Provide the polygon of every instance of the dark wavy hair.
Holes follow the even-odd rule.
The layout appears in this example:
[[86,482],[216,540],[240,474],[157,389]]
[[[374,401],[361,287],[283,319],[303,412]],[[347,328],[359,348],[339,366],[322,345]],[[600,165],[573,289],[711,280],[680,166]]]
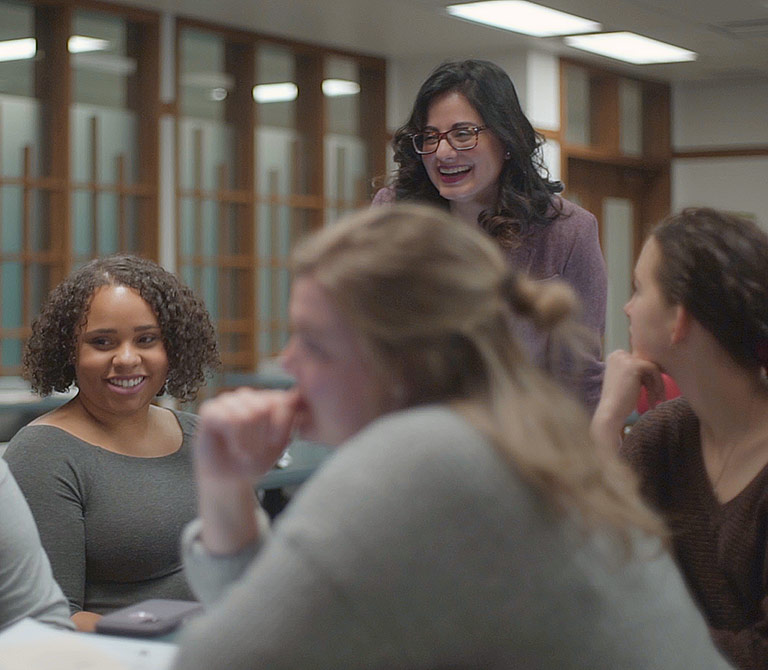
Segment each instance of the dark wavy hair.
[[32,332],[26,343],[23,356],[23,375],[31,384],[33,390],[44,397],[55,391],[64,392],[76,382],[75,368],[78,336],[87,319],[92,297],[97,289],[103,286],[125,286],[134,290],[146,301],[157,317],[169,364],[168,375],[164,389],[172,396],[182,401],[192,400],[205,381],[206,373],[218,369],[220,362],[215,332],[208,313],[201,300],[175,276],[150,260],[128,255],[115,255],[90,261],[77,270],[51,291],[32,327]]
[[710,208],[690,208],[666,219],[651,232],[659,247],[661,258],[656,271],[662,294],[670,304],[680,304],[711,334],[739,365],[749,369],[759,366],[768,367],[768,244],[768,235],[749,219]]
[[514,85],[507,73],[492,62],[481,60],[466,60],[445,63],[434,69],[419,90],[409,119],[395,134],[393,140],[394,158],[399,167],[393,182],[396,200],[426,202],[448,209],[449,205],[431,181],[420,157],[413,148],[411,135],[424,130],[429,109],[435,99],[449,92],[461,93],[482,117],[483,122],[499,139],[510,157],[505,161],[499,179],[499,196],[494,208],[483,211],[478,218],[478,224],[504,248],[515,248],[522,238],[538,226],[546,225],[561,213],[560,201],[552,197],[563,190],[562,183],[549,179],[549,173],[543,162],[541,149],[544,139],[533,127],[522,111]]

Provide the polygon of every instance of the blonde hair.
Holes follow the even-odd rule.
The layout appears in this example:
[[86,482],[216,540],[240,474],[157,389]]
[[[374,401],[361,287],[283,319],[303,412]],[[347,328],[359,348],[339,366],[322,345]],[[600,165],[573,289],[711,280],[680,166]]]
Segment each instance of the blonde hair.
[[661,522],[641,503],[633,477],[616,459],[598,451],[589,436],[588,417],[577,401],[564,392],[552,378],[534,367],[513,337],[511,320],[525,318],[554,335],[571,327],[570,315],[577,306],[575,295],[566,285],[555,282],[540,285],[512,273],[493,239],[439,210],[419,205],[397,205],[354,213],[304,241],[294,252],[294,276],[309,276],[324,289],[368,351],[377,376],[389,390],[390,409],[434,402],[454,402],[489,438],[510,466],[562,508],[576,508],[588,526],[612,526],[629,545],[632,527],[661,534]]

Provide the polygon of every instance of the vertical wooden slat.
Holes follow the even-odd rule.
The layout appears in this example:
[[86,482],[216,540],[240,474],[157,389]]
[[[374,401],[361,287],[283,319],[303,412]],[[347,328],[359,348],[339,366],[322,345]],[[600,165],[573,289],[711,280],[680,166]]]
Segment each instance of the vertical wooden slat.
[[202,128],[196,128],[193,132],[193,186],[194,192],[193,201],[194,205],[193,228],[193,245],[192,252],[189,262],[192,266],[196,292],[202,296],[202,276],[200,260],[202,253],[202,236],[203,214],[202,208],[203,166]]
[[268,264],[269,270],[271,318],[269,320],[270,355],[274,355],[280,331],[280,296],[279,289],[280,269],[282,264],[279,252],[279,219],[280,207],[278,203],[279,195],[279,176],[276,170],[270,170],[268,174],[269,218],[269,257]]
[[603,150],[618,153],[620,149],[620,120],[619,97],[619,80],[618,76],[608,73],[594,74],[590,77],[590,122],[591,144]]
[[369,186],[370,182],[364,177],[359,177],[355,179],[354,196],[355,201],[353,205],[355,207],[364,207],[367,203],[369,192]]
[[30,237],[32,217],[32,189],[29,184],[32,178],[31,159],[31,147],[27,145],[23,150],[22,232],[22,326],[27,325],[30,321],[30,278],[28,270],[30,264]]
[[125,211],[126,203],[125,186],[126,188],[125,173],[125,158],[123,154],[119,154],[115,159],[117,194],[117,227],[118,247],[121,252],[126,252],[130,251],[127,240],[127,229]]
[[346,187],[347,171],[347,153],[345,147],[339,145],[336,149],[336,182],[337,186],[336,191],[336,216],[340,216],[351,206],[347,201]]
[[[4,175],[4,170],[2,158],[3,156],[3,148],[2,144],[3,134],[2,115],[3,111],[2,104],[0,104],[0,178]],[[2,271],[4,266],[4,254],[5,250],[2,244],[2,237],[0,234],[0,299],[3,293]],[[3,187],[0,182],[0,233],[3,229],[3,209],[2,205],[3,197]],[[0,337],[2,337],[3,330],[3,318],[2,301],[0,300]],[[0,350],[0,370],[3,366],[1,355],[1,348]]]
[[386,116],[383,110],[386,110],[386,66],[383,60],[380,65],[376,66],[369,62],[361,63],[359,70],[359,80],[361,88],[359,100],[359,106],[361,137],[366,147],[366,169],[365,188],[360,200],[368,200],[372,194],[372,184],[385,182],[386,176],[386,155],[385,150],[388,143],[388,135],[386,127]]
[[72,79],[70,64],[70,55],[67,47],[73,10],[70,4],[51,6],[35,5],[35,34],[39,54],[44,54],[44,58],[35,59],[35,94],[42,104],[42,117],[40,126],[42,130],[41,156],[42,174],[60,179],[62,188],[53,191],[42,217],[51,234],[51,251],[57,255],[51,271],[51,282],[56,285],[69,272],[72,243],[70,177],[70,110]]
[[100,240],[98,208],[99,200],[98,190],[99,176],[99,149],[98,126],[98,118],[94,114],[89,121],[89,136],[90,144],[91,164],[90,185],[89,183],[91,206],[91,255],[95,257],[99,254],[99,244]]
[[568,96],[568,87],[567,83],[568,67],[570,67],[561,60],[559,62],[559,101],[560,135],[561,139],[560,152],[560,179],[565,187],[565,193],[567,194],[569,186],[569,167],[567,145],[567,130],[568,108],[567,104]]
[[[217,231],[225,231],[227,227],[227,215],[228,205],[221,193],[227,189],[229,180],[227,163],[223,163],[218,166],[217,172],[218,190],[216,208],[217,215],[215,225]],[[209,261],[216,265],[217,277],[217,287],[219,310],[219,319],[225,319],[230,318],[227,296],[227,291],[229,290],[227,268],[209,259]],[[219,247],[217,250],[217,256],[220,260],[222,256],[221,241],[221,235],[219,238]]]
[[[297,131],[303,140],[300,167],[306,169],[306,192],[324,200],[324,137],[326,124],[325,119],[325,103],[322,91],[322,81],[324,73],[324,58],[321,52],[309,52],[297,55],[296,68],[296,75],[299,92],[296,102]],[[323,224],[324,210],[309,210],[309,221],[311,229],[319,229]]]
[[[300,194],[304,192],[302,186],[301,163],[301,140],[300,137],[290,142],[289,149],[290,180],[290,187],[289,194]],[[291,207],[289,215],[289,238],[292,247],[302,232],[304,211],[296,207]]]
[[258,363],[258,352],[256,343],[257,319],[258,313],[253,261],[256,254],[255,235],[256,215],[254,195],[256,164],[255,160],[254,141],[256,129],[255,108],[252,91],[256,81],[256,51],[253,41],[241,42],[227,41],[225,48],[225,72],[233,77],[235,84],[234,89],[225,101],[225,118],[234,130],[234,171],[232,175],[233,188],[245,196],[244,202],[236,204],[235,217],[239,246],[250,258],[249,268],[246,272],[238,271],[236,276],[245,275],[232,288],[238,292],[238,316],[248,327],[240,331],[232,337],[238,343],[238,368],[255,369]]
[[139,252],[143,255],[157,260],[159,256],[159,159],[160,86],[159,17],[154,16],[151,20],[128,23],[126,30],[127,36],[128,56],[136,60],[136,72],[128,79],[127,104],[137,115],[137,127],[136,178],[140,184],[148,187],[148,196],[137,199],[136,218],[138,229]]

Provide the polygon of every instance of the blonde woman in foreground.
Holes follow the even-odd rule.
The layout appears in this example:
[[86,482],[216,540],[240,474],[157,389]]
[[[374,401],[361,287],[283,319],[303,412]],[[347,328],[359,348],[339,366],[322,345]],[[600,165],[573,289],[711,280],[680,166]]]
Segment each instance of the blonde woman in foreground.
[[767,669],[768,665],[768,385],[768,236],[751,221],[711,209],[688,209],[660,224],[645,244],[635,267],[635,293],[625,309],[630,321],[632,352],[616,351],[609,358],[602,398],[592,424],[598,440],[615,447],[624,418],[631,412],[643,384],[657,400],[662,393],[661,371],[669,373],[684,396],[664,403],[644,415],[624,441],[622,452],[640,477],[645,498],[667,518],[672,531],[672,547],[679,566],[710,627],[714,639],[740,669]]
[[[210,610],[182,636],[176,669],[317,668],[725,668],[670,558],[658,547],[659,520],[643,506],[621,467],[596,457],[584,412],[524,358],[510,333],[510,319],[531,319],[546,330],[564,325],[574,297],[562,286],[537,287],[511,275],[496,243],[445,213],[418,207],[393,206],[357,214],[312,236],[295,254],[290,314],[293,334],[283,354],[285,367],[297,380],[291,392],[240,390],[203,404],[196,449],[201,519],[188,528],[184,540],[188,579]],[[270,532],[253,496],[254,485],[279,457],[294,429],[311,439],[339,445],[338,451],[298,494]]]

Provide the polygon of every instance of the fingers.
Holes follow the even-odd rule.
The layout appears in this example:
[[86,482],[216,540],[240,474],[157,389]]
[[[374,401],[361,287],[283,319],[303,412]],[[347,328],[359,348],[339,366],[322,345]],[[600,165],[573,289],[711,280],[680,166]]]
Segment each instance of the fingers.
[[660,370],[656,364],[622,350],[616,350],[606,358],[606,368],[599,407],[603,413],[611,416],[613,420],[624,420],[636,408],[641,388],[646,387],[650,405],[654,406],[663,400],[665,396],[664,385]]
[[272,467],[290,440],[299,395],[294,391],[273,391],[244,388],[218,396],[204,403],[200,409],[196,452],[200,465],[209,472],[215,471],[220,474],[239,474],[252,477],[262,475]]

